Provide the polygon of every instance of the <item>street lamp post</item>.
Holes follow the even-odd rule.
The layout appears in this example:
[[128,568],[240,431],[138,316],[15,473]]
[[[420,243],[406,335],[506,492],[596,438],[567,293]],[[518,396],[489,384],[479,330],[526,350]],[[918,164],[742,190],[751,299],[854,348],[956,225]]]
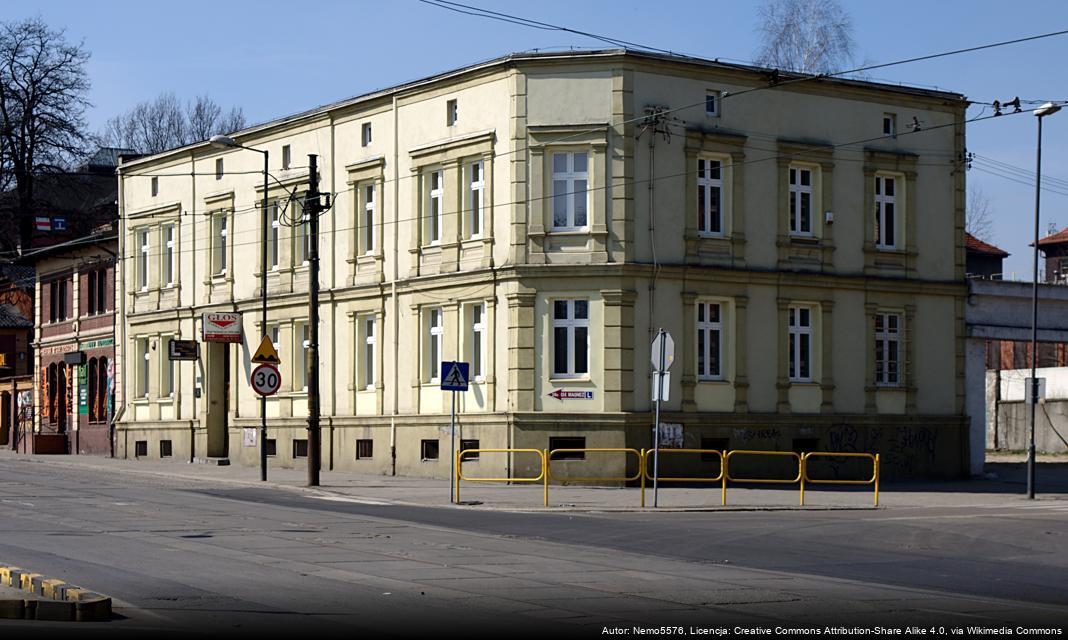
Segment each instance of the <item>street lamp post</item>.
[[[233,138],[223,135],[216,135],[211,137],[209,141],[212,146],[218,148],[240,148],[263,154],[263,176],[261,254],[261,292],[262,330],[265,336],[268,330],[267,297],[268,227],[270,223],[268,215],[268,200],[269,154],[267,150],[256,149],[239,144]],[[261,475],[261,481],[267,481],[267,397],[262,395],[261,400],[260,459]]]
[[1035,202],[1033,260],[1032,313],[1031,349],[1029,441],[1027,464],[1027,497],[1032,500],[1035,496],[1035,431],[1036,411],[1038,399],[1037,362],[1038,355],[1037,348],[1038,286],[1038,267],[1040,212],[1042,131],[1043,118],[1060,110],[1062,106],[1049,102],[1034,110],[1034,114],[1037,118],[1036,179]]

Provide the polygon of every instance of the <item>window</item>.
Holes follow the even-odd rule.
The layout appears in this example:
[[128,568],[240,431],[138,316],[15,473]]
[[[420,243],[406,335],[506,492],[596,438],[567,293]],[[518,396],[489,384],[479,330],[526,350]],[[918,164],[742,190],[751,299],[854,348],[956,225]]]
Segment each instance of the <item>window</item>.
[[[460,439],[460,452],[479,449],[479,439]],[[467,454],[462,456],[462,461],[477,461],[479,458],[479,452]]]
[[98,405],[96,399],[99,392],[98,387],[98,368],[99,364],[97,358],[90,358],[87,363],[86,368],[87,397],[88,409],[88,419],[90,423],[98,422],[103,419],[98,413]]
[[292,443],[293,459],[302,458],[307,458],[308,454],[308,439],[293,439]]
[[875,240],[877,248],[891,250],[897,248],[896,235],[896,178],[888,176],[875,176]]
[[442,355],[443,331],[443,311],[439,307],[427,310],[427,360],[426,364],[428,373],[424,379],[432,383],[438,383],[440,374],[440,363]]
[[425,232],[427,244],[434,245],[439,244],[440,240],[443,197],[443,172],[439,169],[431,171],[427,177],[427,193],[426,226]]
[[900,372],[901,338],[902,319],[900,314],[890,313],[876,313],[875,318],[875,381],[877,386],[899,386],[901,379]]
[[439,460],[439,441],[436,439],[425,439],[421,441],[421,460],[424,461]]
[[586,152],[562,152],[553,154],[553,229],[558,231],[579,230],[586,229],[588,222],[587,210],[588,206],[588,157]]
[[270,226],[268,240],[268,254],[269,268],[272,270],[277,270],[279,266],[279,248],[280,216],[279,203],[275,201],[271,204],[270,213]]
[[375,237],[374,233],[375,213],[375,186],[372,184],[363,187],[364,207],[362,225],[362,235],[363,251],[365,255],[373,254],[375,250]]
[[138,231],[139,258],[138,269],[138,285],[141,290],[147,290],[149,279],[149,232],[147,229]]
[[294,351],[298,356],[294,362],[294,388],[300,390],[307,391],[307,370],[310,365],[308,361],[308,349],[310,345],[309,332],[309,326],[307,322],[299,322],[294,324],[294,334],[295,340]]
[[[562,449],[586,449],[586,441],[585,437],[550,437],[549,442],[549,448],[550,452]],[[552,456],[552,460],[585,460],[584,451],[565,451]]]
[[158,177],[151,177],[151,196],[156,197],[159,192],[159,184]]
[[357,460],[373,458],[373,439],[358,439],[356,442],[356,458]]
[[698,218],[698,234],[709,236],[722,235],[723,231],[722,216],[722,164],[720,160],[700,158],[697,160]]
[[697,307],[697,375],[699,380],[723,380],[721,357],[722,349],[722,334],[721,303],[706,303],[698,302]]
[[485,376],[485,306],[481,302],[470,306],[471,322],[471,339],[470,354],[471,370],[470,374],[476,382],[483,380]]
[[215,160],[215,179],[220,181],[223,177],[224,173],[224,162],[223,158],[219,158]]
[[812,209],[813,189],[812,170],[799,167],[789,167],[789,208],[790,234],[798,236],[812,236]]
[[266,439],[264,442],[267,457],[275,457],[277,454],[277,443],[276,439]]
[[896,137],[896,114],[890,113],[884,113],[883,120],[883,135],[885,136]]
[[108,358],[102,357],[97,360],[97,371],[96,387],[97,395],[94,397],[91,393],[89,401],[91,405],[96,407],[96,412],[97,420],[103,422],[108,420],[108,401],[109,397],[108,370]]
[[227,240],[228,236],[227,221],[227,217],[225,213],[220,213],[212,216],[212,273],[215,275],[225,275],[227,272]]
[[808,307],[792,307],[788,307],[789,351],[789,381],[794,382],[812,382],[812,309]]
[[367,390],[374,389],[375,381],[375,355],[376,333],[376,320],[372,317],[362,320],[363,330],[364,353],[363,353],[360,385]]
[[587,300],[554,300],[553,305],[553,350],[554,356],[553,373],[554,377],[582,377],[588,374],[589,329],[588,310],[589,304]]
[[310,251],[311,233],[310,216],[302,210],[300,217],[300,223],[296,230],[295,245],[295,251],[297,263],[301,265],[308,265],[310,261]]
[[141,440],[139,441],[135,441],[135,457],[147,457],[148,453],[148,442],[145,440]]
[[[170,397],[174,395],[175,387],[175,361],[173,361],[167,356],[161,355],[162,373],[160,397]],[[174,338],[167,337],[164,343],[166,347],[166,351],[161,353],[170,354],[170,344]]]
[[446,108],[446,118],[447,126],[454,126],[458,120],[458,104],[456,99],[451,99],[447,101]]
[[291,145],[283,145],[282,150],[282,169],[286,170],[290,169],[291,165]]
[[361,146],[366,147],[370,145],[372,141],[372,127],[371,123],[363,123],[361,129]]
[[175,239],[175,229],[174,225],[165,225],[163,228],[163,237],[164,249],[162,259],[162,274],[164,286],[170,286],[174,284],[174,277]]
[[107,285],[107,268],[90,270],[85,279],[86,297],[87,305],[83,311],[85,315],[91,315],[102,314],[107,311],[107,301],[106,297]]
[[67,301],[68,287],[67,278],[61,278],[53,281],[49,284],[50,322],[60,322],[68,318],[68,305]]
[[141,338],[137,340],[137,353],[141,360],[140,373],[137,382],[137,396],[144,398],[149,397],[149,388],[151,375],[150,348],[150,340],[147,338]]
[[468,193],[468,226],[467,230],[469,238],[479,238],[482,234],[483,218],[483,203],[484,181],[483,162],[479,160],[468,165],[469,186]]
[[167,458],[172,457],[173,453],[172,440],[160,440],[160,458]]
[[719,106],[721,95],[720,91],[707,91],[705,99],[706,117],[718,117],[720,114]]

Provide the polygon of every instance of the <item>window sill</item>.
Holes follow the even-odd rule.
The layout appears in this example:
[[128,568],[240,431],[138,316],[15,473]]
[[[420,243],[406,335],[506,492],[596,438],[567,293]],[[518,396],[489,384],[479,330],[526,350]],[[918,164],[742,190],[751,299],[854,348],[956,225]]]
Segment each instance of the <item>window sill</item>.
[[571,377],[552,377],[548,379],[548,382],[553,383],[587,383],[591,382],[591,377],[587,375]]
[[815,380],[788,380],[788,386],[805,387],[820,387],[821,383]]
[[877,392],[897,392],[895,393],[907,392],[908,388],[904,385],[899,384],[897,385],[886,385],[878,384],[871,388]]
[[587,235],[591,232],[589,227],[578,227],[574,228],[550,228],[547,235],[560,236],[576,236]]
[[728,386],[733,384],[734,381],[723,378],[697,378],[697,384],[701,385],[705,385]]

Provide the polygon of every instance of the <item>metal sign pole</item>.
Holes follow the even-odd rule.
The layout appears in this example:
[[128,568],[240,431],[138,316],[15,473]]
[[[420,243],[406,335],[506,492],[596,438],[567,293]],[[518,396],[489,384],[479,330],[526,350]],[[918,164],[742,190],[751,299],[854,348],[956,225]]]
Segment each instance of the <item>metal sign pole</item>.
[[658,337],[660,345],[657,370],[654,374],[657,379],[657,391],[655,409],[654,434],[654,455],[653,504],[654,508],[658,508],[658,478],[659,444],[660,436],[659,432],[660,416],[660,404],[663,393],[663,376],[665,361],[665,346],[664,331],[661,327],[658,332]]
[[455,502],[455,494],[454,485],[456,478],[456,444],[455,431],[456,401],[456,391],[452,391],[450,435],[452,450],[450,469],[450,502]]

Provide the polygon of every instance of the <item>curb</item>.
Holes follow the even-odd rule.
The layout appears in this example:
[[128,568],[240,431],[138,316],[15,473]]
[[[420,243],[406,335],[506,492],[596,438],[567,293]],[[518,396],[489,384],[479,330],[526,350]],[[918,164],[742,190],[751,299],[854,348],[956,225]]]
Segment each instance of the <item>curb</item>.
[[52,579],[14,566],[0,565],[0,584],[20,589],[42,599],[0,599],[0,619],[17,619],[59,621],[108,621],[112,616],[112,599],[57,579]]

